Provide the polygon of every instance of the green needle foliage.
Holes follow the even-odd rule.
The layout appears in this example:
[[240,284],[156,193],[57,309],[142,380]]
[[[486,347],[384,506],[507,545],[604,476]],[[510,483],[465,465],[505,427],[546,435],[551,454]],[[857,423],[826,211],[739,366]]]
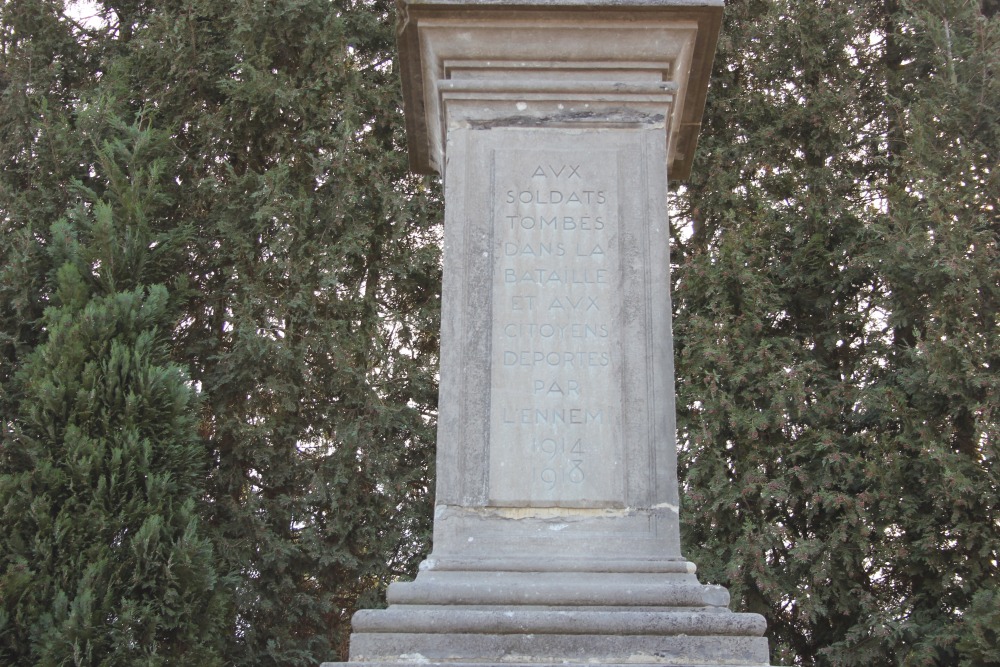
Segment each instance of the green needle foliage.
[[[435,190],[423,179],[408,175],[399,102],[392,3],[303,0],[97,2],[89,19],[69,11],[62,1],[10,0],[0,10],[0,418],[4,432],[4,485],[36,473],[27,443],[38,401],[31,374],[43,372],[39,355],[57,342],[52,310],[60,301],[63,237],[77,238],[84,259],[74,264],[92,299],[105,299],[125,319],[154,300],[162,312],[106,354],[125,354],[145,327],[155,327],[155,342],[142,343],[165,370],[167,353],[188,378],[185,429],[193,419],[197,457],[174,462],[179,476],[197,462],[197,486],[176,486],[174,505],[198,516],[196,537],[212,542],[203,589],[225,593],[185,621],[214,636],[213,650],[230,665],[311,665],[344,653],[350,616],[359,605],[375,605],[389,580],[410,573],[428,546],[439,297],[439,207]],[[4,586],[0,645],[22,657],[17,664],[40,664],[47,641],[30,641],[48,622],[26,614]],[[94,434],[75,442],[99,466],[116,466],[112,445],[98,445]],[[167,594],[150,589],[147,609],[130,613],[155,627],[157,615],[173,603]],[[40,606],[52,603],[62,583],[33,581],[23,589]],[[179,431],[140,438],[154,452],[186,442]],[[114,566],[137,577],[145,566],[128,550],[119,553]],[[67,664],[117,664],[97,649]],[[114,536],[88,532],[77,548],[93,543],[115,548]],[[94,366],[58,367],[61,373],[112,372],[95,357]],[[16,523],[20,505],[6,506],[0,534]],[[104,634],[110,621],[90,617],[89,633]],[[17,568],[16,550],[4,545],[3,567]],[[211,664],[206,643],[205,657],[177,659],[173,664]],[[68,448],[68,436],[56,429],[52,447]],[[112,506],[103,523],[123,522]],[[64,561],[66,570],[84,567],[84,560]],[[45,484],[23,493],[45,496]],[[80,411],[91,395],[77,395]],[[185,639],[193,652],[201,640]]]
[[767,616],[774,663],[812,665],[1000,665],[1000,448],[1000,60],[1000,16],[987,4],[963,0],[907,1],[736,0],[728,4],[693,182],[677,199],[676,322],[685,545],[706,579],[730,586],[740,607]]
[[[53,291],[39,323],[41,342],[25,357],[8,385],[17,392],[17,404],[6,421],[0,468],[0,663],[12,665],[221,665],[228,591],[218,575],[213,545],[200,524],[198,506],[204,501],[208,455],[197,434],[197,398],[182,370],[170,360],[169,340],[175,309],[163,284],[144,285],[171,242],[164,234],[154,240],[147,218],[168,202],[158,189],[165,162],[151,157],[152,136],[135,128],[125,128],[124,142],[106,143],[98,153],[112,177],[104,200],[80,185],[81,205],[52,225],[45,252],[53,267],[48,276]],[[127,159],[122,172],[114,160]]]
[[189,661],[209,665],[220,664],[220,608],[225,599],[219,595],[212,546],[199,528],[195,504],[203,487],[204,453],[198,442],[191,409],[192,393],[178,369],[166,362],[160,331],[168,293],[160,286],[74,302],[86,289],[74,265],[66,264],[60,274],[59,305],[46,311],[45,323],[51,335],[24,366],[25,400],[31,407],[4,457],[0,500],[3,504],[3,610],[0,614],[0,658],[7,664],[171,665]]

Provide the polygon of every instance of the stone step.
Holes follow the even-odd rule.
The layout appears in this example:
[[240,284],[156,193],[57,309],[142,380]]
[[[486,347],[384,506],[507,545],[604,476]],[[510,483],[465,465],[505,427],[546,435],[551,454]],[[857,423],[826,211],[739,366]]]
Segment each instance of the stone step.
[[712,608],[707,611],[617,611],[595,610],[543,610],[510,608],[486,609],[465,609],[460,607],[430,608],[397,605],[383,610],[361,610],[353,617],[354,633],[408,633],[423,632],[435,634],[595,634],[651,635],[664,636],[677,635],[700,636],[762,636],[766,627],[765,619],[757,614],[732,613],[725,609]]
[[394,583],[388,588],[387,599],[391,605],[513,605],[578,606],[725,607],[729,604],[729,595],[725,588],[700,584],[694,574],[664,573],[577,572],[469,572],[425,570],[419,573],[415,581]]
[[575,663],[594,665],[626,664],[667,665],[673,666],[694,664],[747,666],[768,664],[768,648],[766,638],[758,637],[669,635],[573,634],[389,633],[355,633],[351,639],[351,660],[366,663],[461,663],[534,664]]

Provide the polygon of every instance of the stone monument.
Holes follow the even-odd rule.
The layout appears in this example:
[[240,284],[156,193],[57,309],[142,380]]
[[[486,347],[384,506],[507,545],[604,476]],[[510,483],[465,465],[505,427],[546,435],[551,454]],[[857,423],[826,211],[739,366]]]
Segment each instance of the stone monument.
[[679,537],[666,192],[668,179],[684,179],[691,168],[722,11],[723,0],[412,0],[401,3],[399,40],[411,168],[443,175],[446,201],[436,502],[432,551],[415,581],[390,585],[387,608],[356,613],[350,650],[351,663],[723,665],[767,665],[768,653],[761,615],[731,613],[725,588],[698,583],[694,565],[682,558]]

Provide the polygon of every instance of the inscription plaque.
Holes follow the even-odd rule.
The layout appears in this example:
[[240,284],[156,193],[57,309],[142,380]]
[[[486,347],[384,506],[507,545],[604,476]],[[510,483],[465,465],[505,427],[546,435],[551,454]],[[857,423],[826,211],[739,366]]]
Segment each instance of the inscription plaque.
[[606,507],[622,505],[621,333],[621,281],[617,157],[614,151],[523,150],[497,149],[492,154],[492,246],[493,258],[489,456],[489,500],[492,505],[550,507]]

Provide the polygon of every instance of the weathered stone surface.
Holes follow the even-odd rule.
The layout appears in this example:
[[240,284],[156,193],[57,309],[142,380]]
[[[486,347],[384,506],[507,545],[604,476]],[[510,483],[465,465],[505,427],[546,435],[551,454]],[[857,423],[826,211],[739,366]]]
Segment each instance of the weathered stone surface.
[[463,607],[457,605],[444,608],[425,608],[405,609],[398,606],[385,610],[358,612],[353,621],[356,632],[377,633],[405,633],[422,632],[454,634],[520,634],[525,633],[546,634],[623,635],[760,636],[764,631],[763,619],[757,615],[728,613],[728,610],[713,609],[694,612],[641,610],[637,611],[618,609],[613,611],[563,607],[551,609],[519,608],[516,614],[505,608],[488,609]]
[[[399,45],[411,166],[417,172],[444,171],[445,159],[442,103],[439,84],[465,78],[481,78],[554,79],[575,85],[597,81],[625,84],[637,81],[668,83],[683,93],[669,112],[670,175],[679,181],[687,178],[694,155],[724,0],[613,0],[607,3],[589,0],[422,0],[402,3]],[[600,101],[603,93],[595,91],[574,108],[585,113],[585,104]],[[512,95],[515,101],[526,102],[538,94],[531,91]],[[494,85],[492,95],[499,102],[510,91]]]
[[684,176],[693,155],[721,11],[722,0],[623,0],[616,2],[423,0],[404,4],[400,36],[411,161],[416,170],[438,169],[444,177],[446,200],[436,503],[433,552],[414,581],[390,585],[387,608],[355,614],[350,659],[358,664],[432,664],[767,665],[763,617],[729,612],[727,590],[699,583],[693,564],[682,558],[679,537],[666,192],[669,168]]
[[667,249],[662,122],[651,121],[634,128],[455,128],[449,136],[449,160],[466,168],[448,170],[446,190],[445,271],[435,557],[536,557],[541,560],[569,555],[604,561],[608,570],[618,558],[679,559],[672,397],[672,363],[666,289]]
[[[358,661],[336,663],[330,662],[321,663],[320,667],[378,667],[389,666],[398,667],[402,664],[417,665],[424,667],[533,667],[546,664],[557,664],[561,667],[591,667],[598,663],[603,667],[654,667],[665,663],[632,662],[628,663],[568,661],[548,662],[536,662],[530,663],[511,661],[490,661],[486,660],[477,662],[441,661],[433,661],[419,655],[412,655],[393,662]],[[668,664],[672,667],[714,667],[708,663],[674,662]],[[768,667],[766,663],[741,663],[742,667]]]
[[387,597],[390,604],[411,605],[513,605],[578,606],[711,607],[728,605],[728,595],[720,587],[700,585],[692,574],[630,573],[608,572],[601,573],[559,572],[443,572],[423,571],[414,582],[391,584]]
[[611,662],[670,665],[690,663],[720,665],[762,665],[768,662],[767,641],[759,637],[658,635],[508,634],[432,634],[414,633],[356,634],[352,636],[351,661],[398,661],[402,655],[409,662],[419,656],[430,661],[466,660],[470,654],[484,661],[549,663],[568,661],[596,663]]

